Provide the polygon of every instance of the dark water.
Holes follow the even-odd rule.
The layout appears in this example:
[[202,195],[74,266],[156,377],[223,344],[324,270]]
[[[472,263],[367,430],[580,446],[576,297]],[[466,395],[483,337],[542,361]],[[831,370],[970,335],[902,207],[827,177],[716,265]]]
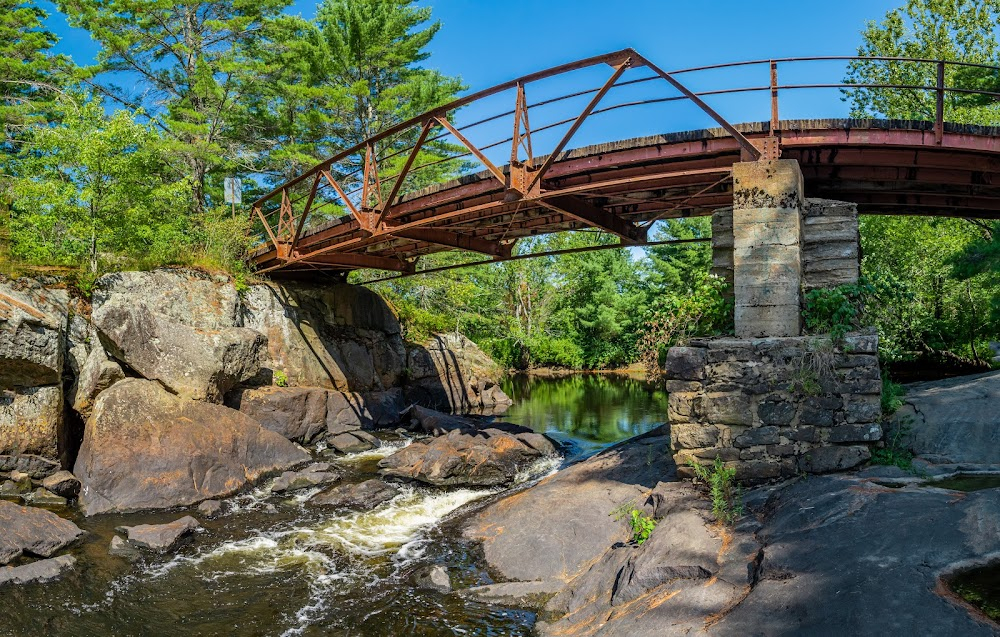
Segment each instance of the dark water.
[[1000,622],[1000,563],[981,567],[962,572],[951,578],[948,584],[953,591],[993,620]]
[[1000,475],[989,475],[959,474],[946,479],[925,482],[925,486],[930,486],[947,489],[968,492],[989,489],[1000,488]]
[[502,419],[530,427],[564,441],[569,441],[585,452],[596,450],[609,444],[644,433],[665,421],[667,412],[667,393],[641,378],[624,375],[594,374],[580,374],[559,378],[542,378],[525,375],[517,375],[504,380],[503,389],[516,402]]
[[[402,496],[373,510],[352,514],[337,514],[307,505],[304,500],[316,490],[299,492],[295,498],[272,495],[267,485],[225,501],[224,516],[210,521],[192,510],[83,518],[59,509],[89,533],[70,551],[79,559],[74,571],[55,583],[0,589],[0,636],[120,636],[239,635],[243,636],[318,635],[375,637],[468,635],[499,637],[529,635],[535,619],[532,612],[477,603],[459,595],[418,589],[411,583],[414,571],[436,563],[446,566],[456,589],[491,582],[475,546],[459,538],[452,519],[500,494],[500,490],[405,487]],[[506,419],[554,432],[586,451],[646,430],[665,415],[664,396],[631,379],[590,376],[547,380],[513,380],[510,387],[521,401]],[[106,552],[116,526],[173,521],[187,513],[200,519],[205,528],[174,555],[148,555],[135,564]],[[373,476],[379,459],[394,449],[387,448],[334,461],[348,474],[344,481],[359,481]],[[553,459],[534,467],[534,477],[551,471],[560,461]]]

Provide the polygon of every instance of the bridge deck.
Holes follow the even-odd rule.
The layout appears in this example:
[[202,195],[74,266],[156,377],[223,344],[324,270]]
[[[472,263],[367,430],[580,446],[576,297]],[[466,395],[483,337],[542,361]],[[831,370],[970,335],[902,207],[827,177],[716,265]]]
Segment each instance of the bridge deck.
[[[461,247],[501,256],[516,238],[597,226],[616,229],[618,220],[630,225],[620,230],[625,242],[643,240],[628,228],[658,219],[706,215],[732,203],[731,166],[742,159],[738,141],[721,128],[652,136],[581,148],[560,153],[547,172],[543,187],[535,196],[515,198],[488,170],[402,196],[385,221],[387,231],[375,234],[363,228],[353,214],[305,230],[297,244],[298,259],[279,259],[273,245],[265,244],[253,257],[261,270],[280,266],[285,275],[294,276],[317,270],[347,270],[373,265],[405,270],[420,255]],[[865,214],[928,214],[989,219],[1000,219],[1000,128],[945,124],[942,142],[937,142],[932,122],[877,120],[804,120],[780,122],[781,158],[799,160],[807,195],[855,202]],[[735,127],[752,141],[768,136],[769,123],[753,123]]]

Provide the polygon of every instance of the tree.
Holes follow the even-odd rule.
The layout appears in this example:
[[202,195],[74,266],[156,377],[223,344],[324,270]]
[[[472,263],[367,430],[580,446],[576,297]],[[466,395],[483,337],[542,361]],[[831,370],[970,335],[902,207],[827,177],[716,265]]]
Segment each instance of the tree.
[[[923,58],[992,65],[998,64],[997,26],[1000,21],[1000,0],[910,0],[905,6],[889,11],[881,23],[869,22],[862,33],[863,42],[858,51],[858,56]],[[852,104],[852,117],[886,117],[904,119],[935,120],[936,94],[930,91],[870,88],[845,90]],[[937,64],[927,63],[864,60],[851,62],[848,71],[846,83],[920,86],[937,86]],[[945,93],[945,121],[990,125],[1000,122],[1000,109],[992,102],[957,93]],[[989,89],[990,75],[995,86],[1000,80],[995,73],[984,74],[984,70],[946,65],[945,83],[947,87]]]
[[263,37],[270,25],[291,0],[58,0],[59,8],[68,15],[70,25],[86,29],[102,46],[94,73],[109,81],[120,74],[137,79],[144,92],[135,96],[112,84],[101,85],[108,95],[135,110],[144,104],[165,132],[165,151],[174,156],[191,189],[190,200],[196,215],[213,203],[207,192],[207,177],[227,160],[237,162],[248,141],[234,138],[233,120],[249,93],[260,89],[256,78],[269,43]]
[[[876,297],[868,302],[868,315],[879,328],[881,354],[890,361],[957,353],[979,361],[987,341],[1000,332],[996,313],[1000,291],[989,268],[989,228],[978,222],[920,217],[870,217],[862,219],[863,274],[876,289]],[[1000,63],[997,35],[1000,12],[999,0],[911,0],[902,7],[890,11],[882,22],[867,24],[858,55],[939,59],[993,65]],[[935,118],[935,92],[873,88],[845,90],[852,103],[852,116],[931,120]],[[936,86],[937,64],[871,60],[853,62],[848,69],[847,82]],[[960,123],[1000,124],[1000,108],[991,100],[950,92],[945,99],[945,121]],[[946,66],[946,87],[995,90],[1000,78],[993,70],[950,65]]]
[[162,160],[159,147],[160,139],[152,127],[135,122],[137,114],[122,110],[108,117],[99,101],[90,100],[80,105],[67,107],[61,126],[33,128],[21,156],[20,173],[11,183],[13,247],[14,254],[24,260],[46,263],[88,263],[90,270],[96,274],[101,257],[117,262],[122,256],[163,262],[183,246],[184,216],[175,213],[178,202],[183,201],[188,185],[166,179],[167,167]]
[[62,80],[60,76],[69,63],[64,57],[51,55],[49,51],[57,42],[56,35],[42,27],[48,14],[29,0],[0,0],[0,152],[11,154],[15,138],[29,126],[46,122],[51,114],[51,107]]
[[[318,8],[317,21],[327,45],[329,73],[321,86],[337,95],[337,104],[346,106],[345,115],[330,132],[329,146],[342,150],[351,147],[404,121],[452,100],[464,87],[460,80],[420,66],[430,55],[425,49],[441,27],[440,22],[429,23],[432,9],[414,7],[414,0],[325,0]],[[426,143],[415,164],[417,168],[427,166],[412,173],[408,180],[410,187],[444,180],[466,167],[462,161],[433,163],[455,155],[455,147],[439,140]],[[414,144],[419,131],[412,130],[384,142],[375,150],[390,174],[400,168],[406,158],[406,149]],[[350,175],[362,168],[363,156],[359,154],[340,165],[341,174]]]

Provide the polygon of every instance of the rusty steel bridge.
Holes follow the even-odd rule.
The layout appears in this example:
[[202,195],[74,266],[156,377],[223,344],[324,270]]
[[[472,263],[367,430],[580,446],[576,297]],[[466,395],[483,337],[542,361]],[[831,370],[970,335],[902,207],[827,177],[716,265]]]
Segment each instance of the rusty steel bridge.
[[[927,59],[822,57],[751,61],[666,72],[631,48],[541,71],[462,98],[390,128],[322,162],[255,201],[251,209],[262,241],[251,257],[258,271],[274,276],[302,278],[366,268],[412,274],[421,255],[447,250],[472,251],[492,260],[508,260],[518,238],[567,230],[596,229],[618,237],[621,245],[644,245],[649,227],[658,220],[703,215],[732,204],[732,165],[738,161],[797,159],[804,175],[806,195],[855,202],[861,213],[951,216],[1000,220],[1000,129],[944,122],[946,102],[971,96],[996,101],[1000,93],[949,87],[946,82],[950,68],[977,67],[1000,73],[995,67]],[[780,120],[779,95],[809,89],[905,91],[926,115],[918,120],[851,119]],[[569,149],[582,124],[603,114],[636,112],[639,119],[649,106],[683,102],[714,122],[715,128],[659,134]],[[780,83],[779,72],[784,66],[838,62],[928,66],[937,72],[932,85],[893,83]],[[770,121],[733,125],[705,101],[739,93],[764,94],[770,102]],[[606,68],[604,84],[530,102],[534,85],[557,78],[565,82],[575,73]],[[697,92],[688,88],[689,77],[733,69],[757,69],[766,82]],[[458,127],[453,119],[457,110],[492,100],[510,100],[498,113]],[[571,118],[541,121],[544,108],[561,102],[582,104]],[[482,131],[495,129],[502,124],[506,137],[483,140]],[[461,177],[433,184],[433,177],[449,169]]]

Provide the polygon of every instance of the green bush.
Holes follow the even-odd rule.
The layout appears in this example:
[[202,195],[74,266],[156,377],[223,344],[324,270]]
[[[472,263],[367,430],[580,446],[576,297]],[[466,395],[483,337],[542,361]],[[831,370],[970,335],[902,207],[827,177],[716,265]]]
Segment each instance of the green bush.
[[698,478],[709,486],[713,513],[719,522],[731,525],[744,514],[741,489],[735,480],[736,469],[732,467],[726,467],[720,457],[716,457],[714,463],[708,467],[700,465],[694,458],[690,459],[689,463]]
[[846,333],[861,326],[864,300],[873,293],[873,287],[862,281],[856,284],[846,284],[833,288],[814,289],[806,293],[803,317],[807,330],[811,333],[829,333],[836,340],[841,340]]

